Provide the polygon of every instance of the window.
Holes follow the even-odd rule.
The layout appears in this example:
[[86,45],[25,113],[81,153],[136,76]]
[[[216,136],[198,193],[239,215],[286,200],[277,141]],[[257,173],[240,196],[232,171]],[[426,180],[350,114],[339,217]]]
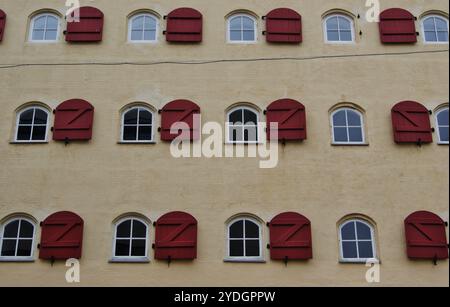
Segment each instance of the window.
[[262,251],[262,247],[261,236],[262,238],[260,223],[252,218],[238,218],[231,222],[228,227],[228,260],[258,261],[263,260]]
[[140,219],[136,218],[127,218],[119,221],[116,225],[115,229],[113,259],[145,260],[148,255],[148,227],[147,223]]
[[148,109],[144,107],[133,107],[123,113],[122,124],[122,142],[153,142],[153,113]]
[[346,262],[366,262],[367,260],[376,258],[376,251],[374,239],[374,232],[373,228],[370,224],[362,220],[356,219],[347,221],[341,225],[339,230],[340,234],[340,247],[341,261]]
[[8,221],[3,225],[1,225],[0,232],[0,243],[1,249],[0,260],[32,260],[33,252],[35,227],[33,222],[25,218],[15,218]]
[[253,143],[253,144],[258,142],[258,112],[252,108],[246,107],[239,107],[231,110],[228,114],[227,118],[227,122],[228,142],[236,144],[244,144]]
[[41,14],[34,17],[31,21],[31,27],[30,36],[31,34],[30,40],[35,42],[44,41],[57,41],[58,37],[59,29],[59,17],[53,14],[45,13],[46,14]]
[[437,15],[426,16],[423,20],[422,24],[422,28],[424,35],[424,39],[425,43],[448,43],[449,39],[449,29],[448,20],[441,16]]
[[450,108],[446,107],[445,108],[441,108],[436,114],[436,122],[438,133],[438,139],[440,144],[449,144],[449,109]]
[[255,18],[249,15],[241,14],[237,14],[239,15],[234,15],[229,18],[228,23],[228,41],[235,43],[247,43],[256,42],[257,38],[257,26]]
[[133,42],[156,42],[157,40],[158,22],[156,17],[150,14],[139,14],[134,16],[130,19],[129,26],[129,40]]
[[47,140],[47,133],[48,111],[41,107],[34,106],[25,109],[19,112],[17,117],[15,141],[20,142],[42,142]]
[[350,144],[364,144],[365,140],[364,134],[363,117],[361,113],[354,109],[348,108],[341,108],[332,113],[331,118],[332,129],[333,139],[333,144],[343,144],[341,145]]
[[353,23],[352,19],[344,15],[331,15],[326,18],[324,22],[325,24],[324,29],[325,27],[325,32],[326,42],[335,43],[349,43],[354,42],[354,30]]

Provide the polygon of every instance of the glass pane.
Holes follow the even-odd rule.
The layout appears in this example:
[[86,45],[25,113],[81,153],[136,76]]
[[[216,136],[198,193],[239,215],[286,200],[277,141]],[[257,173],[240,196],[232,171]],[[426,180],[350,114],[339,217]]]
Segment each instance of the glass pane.
[[360,222],[358,222],[356,223],[357,231],[357,235],[359,240],[370,240],[372,239],[371,230],[368,226]]
[[233,30],[231,31],[230,32],[230,40],[233,41],[239,41],[243,40],[241,38],[241,31],[237,30]]
[[245,124],[257,124],[257,115],[253,112],[249,110],[244,110],[244,118]]
[[361,119],[360,115],[357,112],[349,110],[347,111],[347,115],[348,125],[351,126],[361,126]]
[[358,243],[359,253],[359,258],[374,258],[372,246],[372,242],[360,242]]
[[443,142],[449,142],[449,127],[440,127],[439,130],[440,141]]
[[244,141],[248,141],[255,142],[258,140],[257,135],[257,126],[252,127],[246,126],[244,130]]
[[144,32],[144,40],[148,41],[152,41],[156,40],[156,31],[152,30],[149,30]]
[[327,37],[328,41],[339,41],[339,36],[338,31],[335,31],[331,30],[333,31],[328,31],[327,33]]
[[349,128],[349,141],[352,142],[361,142],[363,141],[362,128]]
[[16,240],[8,240],[4,239],[2,245],[1,256],[15,256]]
[[243,40],[246,41],[254,41],[255,39],[255,35],[254,31],[245,30],[243,33]]
[[230,240],[230,244],[229,242],[230,248],[230,256],[233,257],[240,257],[244,256],[244,241],[242,240]]
[[355,240],[356,238],[355,233],[354,222],[351,222],[342,227],[341,232],[341,239],[344,240]]
[[425,38],[427,42],[436,42],[437,40],[436,32],[432,31],[434,32],[425,32]]
[[138,41],[142,40],[142,31],[140,30],[135,30],[131,31],[131,40],[134,41]]
[[230,226],[230,238],[243,238],[243,221],[238,221],[236,222]]
[[260,256],[260,249],[259,240],[247,240],[246,243],[246,256],[249,257],[256,257]]
[[141,126],[139,127],[139,131],[138,140],[141,141],[151,141],[152,139],[152,126]]
[[241,30],[241,17],[236,17],[232,19],[230,21],[230,30]]
[[243,30],[249,30],[254,31],[254,22],[251,18],[247,17],[243,17],[242,19],[243,23]]
[[231,126],[230,129],[229,136],[232,142],[233,141],[243,141],[243,127],[235,127]]
[[140,221],[134,220],[133,223],[133,237],[138,238],[146,238],[147,232],[146,225]]
[[138,109],[132,109],[125,114],[124,119],[124,124],[137,124],[137,119]]
[[54,30],[56,31],[58,27],[58,19],[54,17],[50,16],[48,16],[47,21],[47,30]]
[[441,42],[448,42],[449,38],[448,32],[438,32],[438,41]]
[[43,40],[44,38],[44,31],[42,30],[34,30],[32,36],[32,40]]
[[116,240],[115,256],[129,256],[130,240]]
[[47,113],[39,109],[35,109],[35,113],[34,124],[46,124],[47,122]]
[[142,124],[152,124],[152,115],[149,111],[145,110],[140,110],[139,113],[139,123]]
[[47,30],[45,36],[45,40],[56,40],[57,35],[57,31],[55,30]]
[[332,17],[328,19],[326,23],[327,30],[338,30],[338,21],[337,17]]
[[443,19],[439,18],[435,18],[436,28],[437,31],[448,31],[448,27],[447,22]]
[[240,109],[233,112],[229,115],[229,122],[234,124],[238,123],[242,124],[243,122],[243,117],[242,110]]
[[32,124],[33,114],[34,110],[32,109],[25,111],[21,113],[20,117],[19,124]]
[[145,253],[146,247],[146,242],[145,240],[141,240],[137,239],[139,240],[134,240],[132,241],[132,245],[131,256],[145,256],[146,252]]
[[348,128],[334,128],[334,141],[337,142],[348,142],[347,129]]
[[121,224],[117,226],[117,237],[120,238],[128,238],[130,237],[131,229],[131,220],[128,220],[121,223]]
[[3,237],[6,238],[16,238],[18,234],[19,221],[17,220],[15,221],[10,223],[5,226],[4,231]]
[[32,240],[19,240],[17,252],[17,256],[31,256],[32,242]]
[[253,222],[247,220],[245,222],[246,238],[259,238],[259,226]]
[[339,29],[341,30],[345,30],[350,31],[351,29],[351,22],[345,18],[343,17],[339,17]]
[[26,140],[30,140],[31,134],[31,126],[20,126],[18,127],[17,140],[22,141]]
[[127,141],[131,141],[136,140],[137,134],[137,127],[135,126],[124,126],[123,136],[123,140]]
[[333,116],[333,125],[336,126],[346,126],[346,114],[345,110],[343,110],[336,112]]
[[155,30],[156,28],[156,21],[153,17],[149,16],[145,16],[145,20],[144,27],[145,30]]
[[41,140],[43,141],[45,140],[46,130],[46,126],[35,126],[34,125],[33,130],[32,140],[37,141]]
[[132,26],[132,30],[137,30],[142,31],[144,27],[144,16],[140,16],[133,19]]
[[435,31],[435,28],[434,19],[435,18],[431,17],[429,18],[427,18],[423,23],[425,32],[426,31]]
[[36,30],[41,29],[41,30],[45,29],[46,17],[47,16],[44,16],[40,17],[36,19],[35,18],[34,25],[33,29]]
[[24,220],[21,221],[20,233],[20,237],[23,238],[31,238],[33,237],[34,227],[32,224]]
[[352,36],[351,31],[341,31],[340,34],[340,41],[344,41],[347,42],[352,41]]
[[358,258],[357,251],[357,247],[356,242],[342,242],[343,256],[343,258],[348,259],[354,258]]

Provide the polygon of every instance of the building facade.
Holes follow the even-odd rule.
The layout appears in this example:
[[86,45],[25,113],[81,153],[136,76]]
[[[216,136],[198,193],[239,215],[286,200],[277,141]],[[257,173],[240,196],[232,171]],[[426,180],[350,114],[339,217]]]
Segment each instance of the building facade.
[[[191,286],[449,286],[447,230],[443,223],[449,219],[448,85],[449,81],[448,28],[448,0],[380,0],[381,21],[372,20],[371,8],[362,0],[331,1],[185,0],[114,0],[81,0],[80,6],[97,8],[80,13],[81,28],[64,18],[68,8],[60,1],[0,0],[0,106],[0,236],[2,251],[0,258],[0,285],[74,285],[66,282],[66,262],[55,258],[79,257],[80,285]],[[220,139],[225,148],[243,147],[247,150],[263,146],[249,132],[255,122],[266,122],[276,101],[299,116],[292,136],[288,133],[278,142],[276,166],[261,169],[260,158],[192,157],[174,158],[167,125],[173,112],[201,113],[201,123],[214,122],[235,132]],[[369,283],[366,278],[371,258],[379,260],[380,283]],[[432,243],[411,242],[422,235]],[[163,242],[174,230],[172,246]],[[277,220],[287,229],[276,232]],[[257,136],[263,141],[267,132],[261,129]],[[58,243],[58,237],[75,236]],[[290,246],[290,229],[295,240]]]

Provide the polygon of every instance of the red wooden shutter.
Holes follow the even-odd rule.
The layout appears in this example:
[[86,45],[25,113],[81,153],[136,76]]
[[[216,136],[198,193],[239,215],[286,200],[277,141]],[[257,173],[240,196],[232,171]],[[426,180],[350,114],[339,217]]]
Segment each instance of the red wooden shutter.
[[300,214],[292,212],[287,212],[278,215],[272,219],[269,225],[270,229],[270,244],[271,260],[304,260],[313,258],[312,249],[312,244],[311,223],[307,218]]
[[46,218],[41,224],[41,238],[39,258],[44,259],[65,260],[71,258],[81,259],[82,252],[83,228],[84,223],[81,217],[71,212],[64,211],[55,213]]
[[[71,42],[98,42],[102,40],[102,36],[104,19],[104,14],[99,10],[93,7],[81,7],[79,10],[80,19],[79,22],[68,22],[67,25],[66,37],[66,41]],[[71,17],[74,17],[75,12],[73,12]]]
[[2,40],[6,23],[6,13],[0,9],[0,43]]
[[169,13],[167,17],[167,21],[166,40],[169,42],[202,42],[202,27],[203,19],[202,14],[198,11],[194,9],[190,8],[179,8]]
[[380,19],[379,26],[381,39],[382,43],[413,43],[417,42],[417,35],[415,25],[415,17],[408,11],[403,9],[397,8],[394,8],[383,11],[380,15]]
[[175,123],[179,122],[183,122],[187,124],[190,128],[190,140],[198,140],[200,132],[199,129],[200,123],[194,123],[194,114],[200,114],[200,107],[196,104],[188,100],[175,100],[165,105],[161,111],[161,140],[166,141],[171,141],[181,134],[181,132],[174,134],[170,133],[171,126]]
[[305,107],[300,102],[290,99],[280,99],[270,104],[266,110],[267,128],[267,137],[270,141],[270,132],[277,132],[270,129],[270,122],[278,123],[278,140],[305,140],[307,136],[306,129],[306,116]]
[[291,9],[285,8],[280,8],[271,11],[265,16],[266,22],[266,38],[267,42],[278,43],[298,43],[302,42],[302,24],[301,15],[295,11]]
[[86,101],[79,99],[72,99],[62,103],[55,109],[55,120],[53,130],[53,139],[57,141],[82,140],[90,140],[92,136],[92,132],[94,108],[91,104]]
[[197,256],[197,222],[195,218],[188,213],[180,212],[172,212],[164,215],[156,221],[155,238],[155,258],[161,260],[190,259],[195,259]]
[[440,217],[433,213],[425,211],[419,211],[411,214],[405,220],[405,230],[407,245],[407,254],[409,258],[414,259],[436,259],[436,260],[449,258],[448,245],[446,235],[446,229],[445,222]]
[[404,101],[395,105],[391,111],[395,142],[400,143],[430,143],[433,141],[432,136],[432,130],[429,116],[429,112],[422,104],[412,101]]

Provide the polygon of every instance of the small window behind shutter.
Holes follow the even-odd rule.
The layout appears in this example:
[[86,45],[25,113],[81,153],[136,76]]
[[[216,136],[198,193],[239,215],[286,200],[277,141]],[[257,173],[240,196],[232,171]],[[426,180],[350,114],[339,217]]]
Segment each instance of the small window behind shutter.
[[312,244],[311,223],[307,218],[300,214],[292,212],[287,212],[278,215],[272,219],[269,225],[270,229],[270,244],[271,260],[305,260],[313,258],[312,249]]
[[430,143],[433,141],[432,136],[432,130],[429,116],[429,112],[422,104],[412,101],[404,101],[395,105],[392,109],[392,119],[395,143]]
[[302,42],[302,26],[301,15],[295,11],[291,9],[285,8],[280,8],[271,11],[267,14],[266,19],[266,38],[267,42],[278,43],[298,43]]
[[380,15],[380,19],[379,26],[381,39],[382,43],[413,43],[417,42],[417,35],[415,25],[415,17],[408,11],[403,9],[397,8],[394,8],[383,11]]
[[167,104],[162,108],[161,113],[161,140],[166,141],[171,141],[181,134],[180,133],[174,134],[170,134],[171,127],[174,123],[183,122],[187,124],[190,128],[190,140],[198,140],[200,132],[199,129],[200,123],[195,123],[194,118],[194,114],[200,114],[200,107],[196,104],[188,100],[176,100]]
[[39,258],[44,259],[65,260],[71,258],[81,259],[82,252],[83,228],[84,223],[81,217],[71,212],[64,211],[55,213],[46,218],[41,224],[41,238]]
[[167,19],[166,41],[171,42],[202,42],[202,27],[203,19],[202,14],[198,11],[194,9],[190,8],[180,8],[175,10],[168,14]]
[[407,254],[410,259],[433,259],[440,260],[449,258],[447,238],[446,235],[446,227],[444,222],[440,217],[433,213],[425,211],[420,211],[410,214],[405,220],[405,232],[407,244]]
[[194,259],[197,257],[197,222],[195,218],[188,213],[180,212],[172,212],[164,215],[156,222],[155,237],[155,258],[159,260]]
[[2,41],[5,27],[6,25],[6,13],[0,9],[0,42]]
[[[80,18],[79,22],[74,21],[67,23],[66,41],[71,42],[98,42],[102,40],[103,25],[104,19],[104,14],[99,10],[93,7],[81,7],[79,10]],[[74,18],[75,12],[73,12],[71,17]]]
[[57,141],[84,140],[90,140],[92,136],[92,132],[94,108],[91,104],[86,101],[79,99],[72,99],[62,103],[55,109],[55,120],[53,130],[53,139]]
[[298,140],[305,140],[307,135],[306,132],[306,116],[305,107],[300,102],[290,99],[280,99],[270,104],[266,110],[267,128],[267,137],[270,141],[270,131],[277,132],[270,129],[270,123],[278,123],[278,140],[285,140],[289,141]]

